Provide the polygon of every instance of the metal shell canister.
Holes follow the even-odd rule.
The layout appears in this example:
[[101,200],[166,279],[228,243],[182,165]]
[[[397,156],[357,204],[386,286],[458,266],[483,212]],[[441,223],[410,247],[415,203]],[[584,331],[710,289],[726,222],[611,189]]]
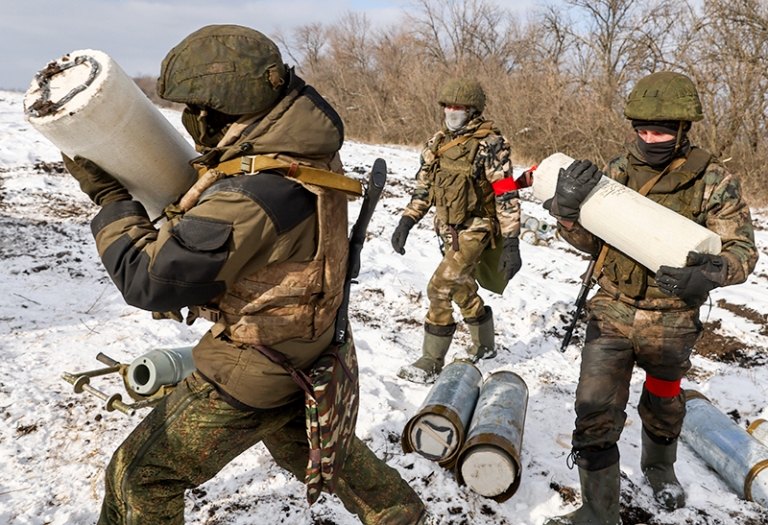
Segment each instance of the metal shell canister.
[[681,436],[688,445],[733,488],[739,496],[768,508],[768,447],[740,427],[725,414],[712,405],[708,399],[697,391],[685,390],[687,411],[683,424]]
[[129,365],[126,381],[131,390],[143,396],[149,396],[155,394],[162,386],[178,384],[195,370],[192,354],[193,346],[169,349],[155,349],[137,358]]
[[747,428],[747,432],[757,439],[762,443],[768,447],[768,422],[764,419],[757,419]]
[[474,492],[500,502],[509,499],[516,491],[520,483],[522,466],[520,456],[528,398],[528,389],[523,379],[515,373],[508,371],[500,371],[490,375],[481,388],[479,399],[470,425],[466,441],[457,459],[455,474],[458,482],[467,484]]
[[456,458],[466,435],[466,431],[479,395],[483,375],[476,366],[469,361],[457,360],[445,367],[437,379],[419,410],[406,424],[401,437],[402,449],[407,453],[414,451],[446,468],[450,468],[455,464]]

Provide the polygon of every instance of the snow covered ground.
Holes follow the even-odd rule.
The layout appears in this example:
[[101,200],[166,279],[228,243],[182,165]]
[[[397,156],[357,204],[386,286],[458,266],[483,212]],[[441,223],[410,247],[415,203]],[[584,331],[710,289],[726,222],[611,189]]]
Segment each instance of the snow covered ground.
[[[93,396],[75,394],[60,374],[102,367],[94,358],[100,351],[124,363],[151,349],[193,345],[208,327],[203,320],[191,327],[171,321],[154,321],[148,313],[126,305],[99,262],[88,225],[96,209],[61,168],[57,149],[22,120],[22,94],[0,91],[0,423],[0,524],[93,524],[97,519],[103,487],[103,471],[112,453],[147,410],[132,418],[104,410]],[[564,513],[578,505],[578,475],[565,465],[574,418],[573,403],[579,368],[579,344],[572,344],[564,354],[557,351],[587,261],[562,241],[554,240],[547,246],[522,243],[524,266],[502,296],[483,292],[495,315],[498,358],[479,364],[485,375],[498,370],[512,370],[527,382],[529,398],[522,452],[523,473],[520,488],[512,498],[500,505],[456,484],[454,475],[417,454],[401,452],[400,433],[430,389],[397,379],[397,368],[420,355],[423,319],[427,309],[425,287],[440,257],[430,220],[422,221],[409,237],[405,257],[393,253],[389,240],[411,190],[419,156],[415,149],[347,142],[341,154],[350,174],[363,178],[377,156],[386,159],[390,170],[388,187],[371,222],[358,284],[354,285],[351,314],[360,360],[362,396],[357,434],[381,457],[400,472],[444,523],[538,525],[548,516]],[[744,427],[759,417],[768,418],[768,370],[761,355],[768,339],[768,231],[756,231],[762,258],[746,284],[712,292],[712,307],[701,310],[710,332],[697,356],[683,386],[700,391]],[[192,524],[358,524],[333,495],[307,508],[303,484],[276,466],[261,444],[230,463],[217,477],[187,495],[186,520]],[[768,524],[768,511],[741,499],[685,444],[680,446],[677,472],[688,494],[688,507],[671,513],[658,509],[639,469],[641,424],[636,409],[645,374],[635,370],[626,427],[620,441],[624,524]],[[524,191],[523,214],[551,223],[545,211]],[[448,360],[470,342],[466,326],[461,323]],[[122,389],[115,378],[94,380],[92,384],[114,393]],[[169,111],[164,114],[178,126],[180,114]],[[355,217],[360,203],[352,203],[349,217]],[[756,220],[765,227],[767,214]],[[584,334],[580,325],[574,343]]]

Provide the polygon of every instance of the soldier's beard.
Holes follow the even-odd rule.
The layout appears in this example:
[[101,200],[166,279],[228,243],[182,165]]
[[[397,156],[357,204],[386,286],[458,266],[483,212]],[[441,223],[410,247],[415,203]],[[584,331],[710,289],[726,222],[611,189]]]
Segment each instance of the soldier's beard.
[[445,115],[445,123],[449,130],[456,131],[462,128],[466,124],[468,117],[468,110],[451,110],[446,108],[444,109]]

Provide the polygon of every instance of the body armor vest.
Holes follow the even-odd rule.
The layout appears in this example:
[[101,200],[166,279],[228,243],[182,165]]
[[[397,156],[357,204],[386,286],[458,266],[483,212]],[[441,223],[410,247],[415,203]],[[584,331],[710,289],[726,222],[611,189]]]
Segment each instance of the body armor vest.
[[271,345],[291,339],[315,340],[332,325],[342,300],[349,246],[347,235],[347,197],[340,192],[302,183],[303,187],[317,195],[318,228],[316,253],[310,262],[282,262],[271,264],[241,279],[228,289],[215,305],[222,314],[222,331],[235,343]]
[[[692,148],[684,164],[677,169],[665,174],[648,193],[648,198],[700,224],[704,224],[703,204],[705,185],[702,175],[712,160],[712,156],[704,150],[697,148]],[[670,298],[658,290],[653,283],[653,273],[629,257],[610,246],[606,256],[600,281],[601,286],[610,292],[617,292],[634,301],[649,298]],[[637,159],[637,155],[630,155],[625,179],[617,181],[636,191],[659,173]],[[653,285],[649,291],[649,284]]]
[[494,192],[490,183],[482,173],[475,177],[474,170],[474,161],[480,145],[480,139],[474,136],[465,141],[450,148],[438,155],[438,151],[447,137],[443,136],[440,140],[435,140],[430,148],[436,156],[431,173],[432,202],[434,203],[438,220],[443,224],[456,225],[462,224],[471,217],[493,218],[496,214]]

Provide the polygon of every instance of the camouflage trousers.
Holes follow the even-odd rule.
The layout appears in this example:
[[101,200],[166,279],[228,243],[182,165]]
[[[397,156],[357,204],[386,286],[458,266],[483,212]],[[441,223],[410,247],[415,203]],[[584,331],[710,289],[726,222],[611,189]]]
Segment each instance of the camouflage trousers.
[[[184,490],[191,489],[212,478],[230,461],[260,441],[264,443],[277,463],[303,481],[309,453],[305,425],[303,401],[272,409],[250,412],[234,409],[220,398],[212,387],[195,373],[184,381],[145,418],[116,451],[106,471],[106,489],[98,525],[155,525],[184,523]],[[336,492],[346,508],[366,524],[412,525],[416,523],[424,508],[420,498],[400,476],[398,472],[379,459],[357,438],[353,439]]]
[[[637,364],[652,378],[672,382],[680,380],[690,368],[690,354],[702,330],[698,309],[675,311],[642,310],[614,299],[600,290],[589,303],[589,320],[585,345],[582,353],[581,372],[576,394],[575,406],[577,417],[572,443],[574,450],[603,451],[615,446],[618,441],[626,419],[626,409],[633,366]],[[644,427],[656,436],[673,439],[679,435],[685,413],[685,399],[684,392],[672,397],[660,397],[649,392],[644,385],[638,409]]]
[[463,230],[457,232],[458,250],[453,250],[451,236],[441,235],[444,243],[444,256],[428,284],[427,293],[430,303],[426,321],[432,325],[447,326],[454,323],[452,302],[458,305],[464,318],[469,319],[480,317],[485,313],[484,302],[478,294],[478,286],[474,274],[481,255],[490,241],[490,232]]

